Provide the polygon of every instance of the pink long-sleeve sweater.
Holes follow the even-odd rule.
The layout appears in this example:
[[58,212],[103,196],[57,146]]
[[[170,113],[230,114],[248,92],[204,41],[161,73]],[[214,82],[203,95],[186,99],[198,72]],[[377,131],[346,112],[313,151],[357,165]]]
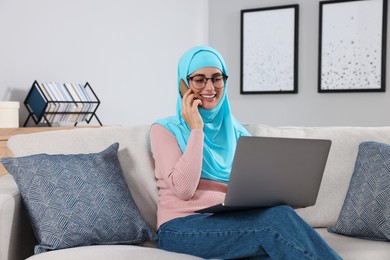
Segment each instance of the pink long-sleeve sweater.
[[196,214],[194,211],[223,202],[226,192],[227,185],[216,181],[201,179],[204,133],[200,130],[192,130],[187,145],[186,149],[183,154],[175,137],[169,130],[158,124],[154,124],[151,128],[150,137],[152,151],[155,162],[155,175],[159,192],[159,196],[157,214],[157,229],[162,224],[175,218]]

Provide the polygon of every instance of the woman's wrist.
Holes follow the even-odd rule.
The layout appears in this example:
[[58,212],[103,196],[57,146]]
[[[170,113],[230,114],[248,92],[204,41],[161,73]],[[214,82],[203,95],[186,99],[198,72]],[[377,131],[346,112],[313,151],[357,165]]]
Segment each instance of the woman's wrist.
[[196,130],[203,131],[203,125],[199,126],[195,126],[191,127],[190,126],[191,130]]
[[203,133],[203,129],[194,128],[190,130],[192,131],[190,132],[198,132]]

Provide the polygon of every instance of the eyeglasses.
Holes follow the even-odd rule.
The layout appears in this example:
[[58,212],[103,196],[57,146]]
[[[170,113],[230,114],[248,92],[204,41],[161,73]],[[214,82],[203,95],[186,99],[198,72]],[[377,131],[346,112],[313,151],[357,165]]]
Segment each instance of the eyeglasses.
[[228,76],[221,74],[223,75],[217,75],[210,78],[208,78],[202,75],[197,75],[190,77],[186,77],[188,78],[186,79],[191,81],[194,88],[198,90],[202,90],[206,85],[208,80],[211,80],[212,84],[214,88],[219,89],[223,88],[228,77]]

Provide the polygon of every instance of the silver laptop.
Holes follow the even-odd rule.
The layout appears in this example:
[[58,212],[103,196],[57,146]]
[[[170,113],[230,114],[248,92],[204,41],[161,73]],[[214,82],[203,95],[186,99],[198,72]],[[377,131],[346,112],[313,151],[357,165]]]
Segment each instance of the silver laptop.
[[279,205],[289,205],[295,208],[300,208],[314,205],[316,201],[329,152],[331,144],[331,140],[315,139],[283,138],[248,136],[239,138],[233,162],[230,178],[224,203],[196,211],[199,213],[214,213],[255,208],[269,207]]

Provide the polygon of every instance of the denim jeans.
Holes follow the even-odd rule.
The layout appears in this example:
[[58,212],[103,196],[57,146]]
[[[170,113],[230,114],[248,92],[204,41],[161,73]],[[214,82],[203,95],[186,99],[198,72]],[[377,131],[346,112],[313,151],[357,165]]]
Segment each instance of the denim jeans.
[[158,247],[170,251],[189,254],[208,259],[319,259],[329,260],[334,259],[342,259],[326,243],[315,230],[299,217],[290,206],[278,206],[270,208],[236,212],[213,214],[196,214],[171,220],[161,225],[158,231]]

